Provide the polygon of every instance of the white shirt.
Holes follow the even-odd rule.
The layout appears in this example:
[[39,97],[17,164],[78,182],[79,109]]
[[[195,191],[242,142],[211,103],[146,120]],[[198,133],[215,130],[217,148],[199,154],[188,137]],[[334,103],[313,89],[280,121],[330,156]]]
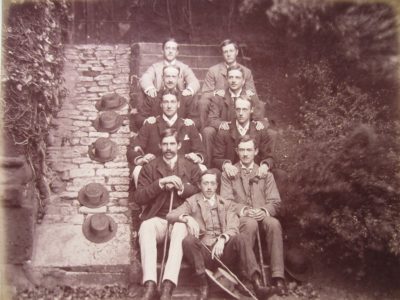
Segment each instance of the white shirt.
[[169,62],[166,60],[164,60],[164,64],[165,66],[174,65],[176,64],[176,59],[172,60],[174,61]]
[[246,125],[243,128],[242,124],[241,126],[237,120],[236,121],[236,126],[238,130],[240,135],[242,136],[246,135],[247,132],[249,128],[250,124],[249,120]]
[[215,195],[214,195],[209,199],[208,199],[203,196],[204,201],[208,202],[210,206],[214,206],[215,204],[216,198],[215,200]]
[[164,114],[163,113],[162,117],[167,123],[169,127],[172,127],[176,121],[178,117],[178,114],[176,114],[170,119]]
[[236,94],[232,91],[229,89],[229,90],[232,100],[235,96],[236,98],[240,96],[242,92],[242,89],[239,90]]
[[169,160],[167,160],[164,156],[163,158],[164,162],[170,166],[171,170],[173,170],[177,162],[178,157],[176,154],[174,157]]

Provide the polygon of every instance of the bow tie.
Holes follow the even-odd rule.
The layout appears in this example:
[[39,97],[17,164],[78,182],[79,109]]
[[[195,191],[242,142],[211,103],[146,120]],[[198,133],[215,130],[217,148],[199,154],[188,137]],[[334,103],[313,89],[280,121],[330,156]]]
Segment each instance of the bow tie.
[[242,172],[247,175],[251,173],[253,169],[251,168],[246,168],[242,167]]

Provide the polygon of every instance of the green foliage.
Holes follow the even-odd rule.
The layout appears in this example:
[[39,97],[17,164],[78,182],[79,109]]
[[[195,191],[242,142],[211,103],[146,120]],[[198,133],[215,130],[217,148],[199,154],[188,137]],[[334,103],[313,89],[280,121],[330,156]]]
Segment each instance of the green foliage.
[[297,127],[288,133],[297,143],[287,166],[291,182],[286,201],[287,216],[292,216],[295,226],[302,228],[308,245],[320,251],[340,248],[343,257],[365,259],[370,251],[378,252],[382,256],[400,256],[400,123],[398,119],[396,101],[397,88],[395,82],[398,62],[392,58],[396,50],[396,28],[392,8],[381,4],[363,5],[341,4],[321,5],[315,1],[276,1],[267,12],[270,21],[281,34],[287,27],[286,42],[290,45],[286,54],[287,63],[291,68],[292,87],[289,92],[294,106],[299,108],[297,112]]
[[65,90],[62,86],[63,50],[61,25],[67,19],[67,9],[66,2],[61,0],[31,2],[23,4],[12,3],[8,9],[7,20],[3,30],[5,34],[4,48],[5,60],[5,75],[3,79],[5,95],[2,105],[4,113],[4,127],[7,134],[11,135],[16,144],[24,146],[25,150],[33,149],[43,141],[47,134],[49,117],[60,107],[60,99],[65,96]]

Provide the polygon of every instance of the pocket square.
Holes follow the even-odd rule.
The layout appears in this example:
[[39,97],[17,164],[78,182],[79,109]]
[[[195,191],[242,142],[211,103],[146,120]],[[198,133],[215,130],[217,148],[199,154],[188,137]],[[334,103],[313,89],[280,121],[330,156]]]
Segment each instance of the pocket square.
[[190,140],[189,136],[186,134],[185,135],[183,140]]

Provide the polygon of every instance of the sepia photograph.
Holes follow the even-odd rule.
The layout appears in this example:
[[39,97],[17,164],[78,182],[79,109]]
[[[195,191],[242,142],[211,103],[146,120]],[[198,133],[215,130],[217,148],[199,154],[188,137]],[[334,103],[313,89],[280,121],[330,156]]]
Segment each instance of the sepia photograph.
[[134,300],[239,299],[266,300],[400,300],[400,171],[399,30],[400,2],[392,0],[3,0],[2,4],[0,128],[0,300],[95,300],[99,299]]

